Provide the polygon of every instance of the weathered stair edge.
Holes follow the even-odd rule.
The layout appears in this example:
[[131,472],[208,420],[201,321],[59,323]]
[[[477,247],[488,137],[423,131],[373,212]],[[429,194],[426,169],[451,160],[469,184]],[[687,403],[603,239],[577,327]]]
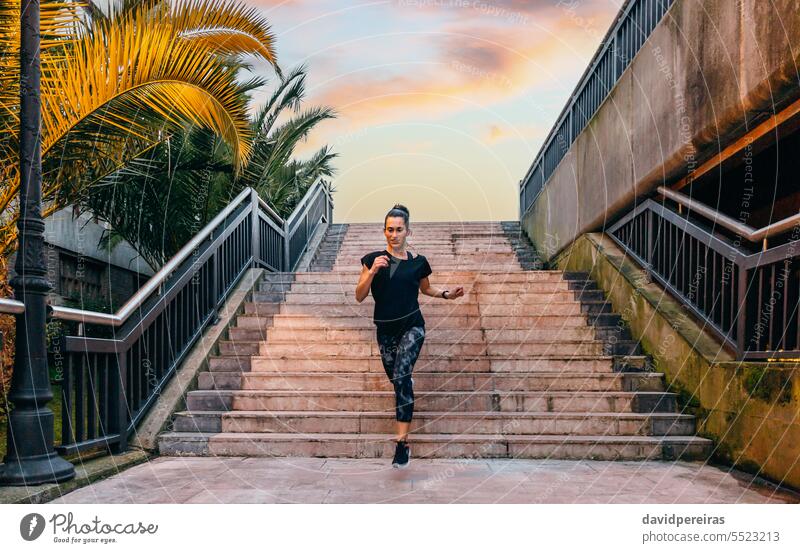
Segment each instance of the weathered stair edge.
[[[609,460],[704,460],[708,454],[708,441],[694,436],[617,436],[491,435],[458,435],[414,434],[414,458],[503,458],[532,459],[543,458]],[[265,433],[211,433],[198,432],[187,435],[182,433],[161,435],[161,446],[166,454],[173,456],[244,456],[384,458],[391,455],[394,449],[391,436],[385,434]]]
[[[625,319],[615,312],[612,305],[595,281],[591,279],[589,273],[584,271],[564,271],[563,278],[568,281],[577,301],[581,302],[581,308],[594,328],[597,338],[604,343],[604,353],[614,357],[614,370],[620,372],[650,372],[654,371],[651,357],[644,354],[638,342],[633,340]],[[546,263],[538,252],[518,221],[502,221],[501,225],[524,270],[540,270],[557,268]]]
[[327,237],[329,228],[331,227],[331,224],[324,222],[320,222],[310,238],[306,249],[301,256],[297,263],[295,271],[300,272],[308,272],[318,251]]
[[537,251],[518,221],[501,221],[500,223],[506,237],[509,241],[520,265],[526,270],[537,270],[546,269],[547,265]]
[[331,224],[326,228],[326,232],[319,245],[314,251],[308,266],[308,272],[330,272],[334,264],[349,227],[345,222],[338,224]]

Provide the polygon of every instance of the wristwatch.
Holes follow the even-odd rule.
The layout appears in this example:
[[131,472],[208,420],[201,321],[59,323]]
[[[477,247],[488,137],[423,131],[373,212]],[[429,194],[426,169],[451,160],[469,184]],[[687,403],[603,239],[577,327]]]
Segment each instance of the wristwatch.
[[449,291],[450,290],[444,290],[443,292],[443,296],[441,296],[445,299],[448,299],[446,295]]

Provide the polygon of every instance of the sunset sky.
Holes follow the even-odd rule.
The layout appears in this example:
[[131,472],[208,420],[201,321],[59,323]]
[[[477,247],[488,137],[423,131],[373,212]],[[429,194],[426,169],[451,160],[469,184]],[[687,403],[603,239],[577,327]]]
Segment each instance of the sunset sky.
[[[285,71],[304,62],[308,69],[307,105],[327,105],[337,110],[338,119],[321,124],[300,152],[302,157],[329,143],[340,156],[336,161],[338,172],[334,180],[335,223],[380,221],[395,201],[409,206],[412,221],[469,220],[509,220],[518,218],[518,185],[619,8],[621,0],[388,0],[384,1],[332,0],[245,0],[263,10],[273,27],[280,66]],[[270,86],[255,96],[257,107],[267,99]],[[258,67],[260,73],[269,73],[268,67]]]

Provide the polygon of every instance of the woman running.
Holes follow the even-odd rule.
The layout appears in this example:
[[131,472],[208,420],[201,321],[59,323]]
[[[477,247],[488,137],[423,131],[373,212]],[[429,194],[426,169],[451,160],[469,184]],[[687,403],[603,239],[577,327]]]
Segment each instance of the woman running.
[[410,450],[407,441],[414,405],[412,370],[425,338],[425,322],[418,305],[418,290],[429,296],[452,300],[464,295],[463,287],[458,287],[451,291],[432,288],[427,277],[433,272],[424,255],[413,255],[407,251],[407,237],[411,235],[409,224],[409,209],[398,203],[385,216],[384,232],[387,242],[387,249],[368,253],[361,258],[362,268],[355,295],[358,302],[362,302],[371,290],[375,304],[373,321],[376,326],[376,334],[384,370],[394,387],[396,410],[396,447],[392,465],[396,468],[404,467],[409,463]]

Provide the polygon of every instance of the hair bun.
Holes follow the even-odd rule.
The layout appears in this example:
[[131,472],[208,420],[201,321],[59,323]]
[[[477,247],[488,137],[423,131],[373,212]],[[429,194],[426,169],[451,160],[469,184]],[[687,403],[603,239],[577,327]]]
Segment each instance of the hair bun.
[[408,208],[401,204],[398,203],[394,205],[392,209],[395,209],[403,211],[408,215],[410,215]]

